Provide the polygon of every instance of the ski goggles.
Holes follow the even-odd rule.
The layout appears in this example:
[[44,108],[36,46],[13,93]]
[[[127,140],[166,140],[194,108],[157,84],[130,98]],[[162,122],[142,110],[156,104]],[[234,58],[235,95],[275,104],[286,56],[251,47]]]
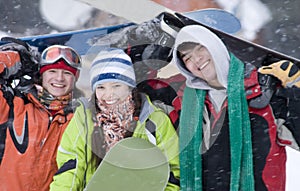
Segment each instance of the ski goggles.
[[53,64],[59,60],[59,59],[63,59],[68,65],[74,68],[79,69],[81,68],[81,59],[79,55],[77,54],[75,50],[67,46],[59,45],[52,45],[44,50],[41,55],[41,67],[48,65]]

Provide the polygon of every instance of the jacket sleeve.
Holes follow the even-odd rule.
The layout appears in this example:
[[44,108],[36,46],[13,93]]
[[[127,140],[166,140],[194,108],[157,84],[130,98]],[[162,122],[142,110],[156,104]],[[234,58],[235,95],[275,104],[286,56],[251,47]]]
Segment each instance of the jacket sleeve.
[[63,135],[58,151],[56,159],[59,171],[56,173],[50,186],[51,191],[55,190],[59,191],[68,190],[83,190],[85,184],[85,180],[90,177],[92,173],[90,168],[87,166],[93,166],[89,164],[91,161],[91,151],[89,146],[87,142],[89,135],[88,127],[92,122],[87,119],[92,117],[86,115],[84,111],[89,111],[84,109],[84,105],[80,105],[76,110],[73,117],[70,122]]
[[[17,51],[0,51],[0,103],[1,107],[0,124],[7,123],[10,106],[13,102],[14,96],[14,91],[10,84],[9,85],[8,78],[10,73],[9,71],[14,71],[14,68],[17,68],[18,63],[20,63],[20,57]],[[10,67],[12,69],[10,70],[9,70]],[[5,131],[5,130],[6,129],[2,130]]]
[[299,151],[300,141],[300,109],[299,111],[300,103],[300,70],[297,65],[290,61],[286,60],[279,60],[269,65],[260,67],[258,70],[259,73],[269,75],[275,77],[279,83],[276,86],[275,96],[272,97],[276,100],[271,103],[274,115],[276,119],[278,137],[277,141],[279,145],[285,146],[289,146]]
[[18,52],[16,51],[0,51],[0,73],[2,78],[8,77],[9,76],[5,76],[4,71],[13,68],[17,72],[18,67],[17,66],[18,63],[20,63],[20,57]]
[[170,167],[171,172],[170,173],[169,181],[165,190],[166,191],[175,191],[179,190],[179,180],[180,176],[179,163],[179,142],[177,133],[171,122],[169,118],[164,112],[160,111],[155,111],[155,112],[151,114],[151,121],[152,121],[157,124],[156,125],[157,129],[156,130],[156,143],[159,148],[165,153],[168,159]]
[[285,146],[289,146],[299,151],[300,149],[300,108],[300,88],[292,87],[294,88],[281,88],[277,90],[276,95],[276,100],[273,101],[272,107],[274,111],[274,114],[276,118],[278,137],[278,144]]

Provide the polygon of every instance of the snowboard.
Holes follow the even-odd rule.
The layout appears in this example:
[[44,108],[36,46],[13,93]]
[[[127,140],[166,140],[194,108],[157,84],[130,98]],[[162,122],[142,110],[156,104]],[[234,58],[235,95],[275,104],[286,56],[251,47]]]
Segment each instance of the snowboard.
[[[150,0],[125,0],[121,1],[117,0],[102,0],[101,2],[96,0],[78,0],[88,4],[93,7],[100,9],[120,17],[122,17],[137,24],[141,24],[152,19],[156,16],[163,12],[167,12],[173,14],[176,12],[160,4]],[[237,32],[241,29],[241,25],[238,19],[232,14],[226,11],[219,9],[214,8],[210,9],[206,9],[198,10],[187,12],[182,13],[183,15],[196,21],[206,25],[217,29],[227,33],[233,34]]]
[[[178,13],[167,8],[152,1],[147,0],[128,0],[115,3],[116,0],[105,0],[101,1],[93,0],[78,0],[99,9],[105,10],[111,13],[128,18],[129,23],[114,26],[66,32],[53,34],[25,37],[19,38],[29,43],[30,45],[37,46],[41,51],[51,44],[62,44],[70,46],[76,50],[83,56],[85,56],[98,40],[110,33],[133,26],[139,26],[152,19],[159,14],[166,15],[170,15],[174,18],[168,20],[176,20],[177,24],[170,23],[178,29],[179,29],[186,25],[193,24],[197,24],[205,26],[217,34],[225,43],[231,52],[244,62],[254,63],[254,65],[259,66],[263,64],[266,57],[273,57],[279,59],[288,59],[298,64],[300,62],[299,58],[295,58],[290,56],[270,49],[234,36],[233,33],[239,30],[240,25],[238,19],[232,14],[222,10],[216,9],[206,9],[183,13]],[[132,9],[137,7],[137,12],[133,12]],[[133,1],[137,4],[133,6]],[[138,13],[142,11],[142,15]],[[235,27],[235,31],[231,29]],[[0,42],[1,45],[4,42]]]
[[140,138],[131,137],[119,141],[116,145],[111,148],[104,158],[89,182],[84,191],[108,190],[113,191],[163,191],[167,184],[169,176],[169,164],[165,156],[160,149],[148,141]]
[[126,18],[131,21],[132,21],[138,25],[143,25],[143,23],[148,21],[160,14],[170,15],[174,18],[170,20],[180,20],[177,24],[171,23],[177,30],[186,25],[195,24],[203,25],[211,30],[221,38],[227,46],[229,50],[245,63],[249,62],[259,67],[259,66],[267,64],[271,60],[285,59],[294,62],[299,66],[300,60],[299,58],[295,58],[290,56],[270,49],[232,35],[237,31],[230,31],[231,28],[240,27],[237,23],[239,23],[238,19],[232,14],[219,9],[205,9],[196,11],[193,13],[180,13],[172,10],[162,5],[150,0],[125,0],[121,3],[116,0],[105,0],[101,1],[93,0],[78,0],[101,10],[104,10],[113,14]]
[[[131,58],[134,64],[138,84],[150,79],[158,79],[163,80],[164,84],[168,84],[175,93],[180,96],[184,87],[185,81],[175,66],[170,63],[172,54],[173,43],[177,33],[183,26],[194,24],[201,25],[211,30],[223,40],[229,51],[245,63],[250,63],[258,67],[264,65],[268,65],[275,61],[282,60],[290,60],[300,67],[300,62],[299,58],[295,58],[240,38],[229,33],[218,29],[217,28],[198,21],[194,18],[183,15],[185,14],[170,11],[163,12],[151,20],[143,22],[139,24],[134,23],[130,23],[114,26],[53,34],[20,38],[31,45],[38,47],[41,51],[51,44],[62,44],[70,46],[77,50],[83,58],[83,69],[76,85],[85,92],[88,97],[90,92],[88,77],[88,70],[93,59],[100,50],[108,46],[112,47],[121,48],[125,50]],[[158,97],[149,97],[153,100],[161,100],[161,97],[168,97],[170,103],[174,103],[170,91],[165,95],[158,93]],[[97,6],[100,1],[94,1]],[[154,88],[156,88],[164,89],[164,86]],[[207,10],[201,10],[202,14]],[[211,14],[206,17],[213,17]],[[162,74],[160,74],[161,71],[166,71]],[[144,92],[150,95],[151,92]]]
[[[86,78],[92,60],[101,49],[109,46],[124,49],[130,56],[134,64],[138,83],[148,79],[155,79],[161,76],[169,76],[165,82],[171,85],[175,92],[179,91],[184,83],[184,79],[179,78],[180,75],[174,66],[170,67],[172,69],[167,69],[164,75],[160,75],[158,73],[171,65],[170,63],[172,54],[171,53],[175,37],[178,31],[184,26],[194,24],[201,25],[211,30],[223,40],[229,51],[245,63],[250,63],[258,67],[269,64],[275,61],[282,60],[290,60],[300,67],[300,62],[299,58],[295,58],[240,38],[218,28],[225,24],[221,22],[218,26],[210,26],[206,23],[202,23],[196,20],[192,15],[201,12],[203,18],[213,18],[224,19],[222,18],[213,16],[211,10],[208,15],[207,10],[199,10],[194,13],[187,13],[191,16],[184,15],[185,13],[179,13],[169,10],[166,12],[162,12],[154,18],[139,24],[135,23],[130,23],[107,27],[90,29],[38,36],[26,37],[20,38],[29,44],[38,47],[40,51],[53,44],[61,44],[73,47],[83,58],[83,67],[77,86],[85,92],[87,96],[90,94],[88,78]],[[102,6],[102,1],[92,1],[96,8],[100,3]],[[173,83],[176,79],[181,79],[178,83]],[[218,14],[223,14],[218,10]],[[167,73],[173,73],[169,75],[165,75]]]
[[229,51],[233,53],[241,60],[245,63],[251,63],[256,66],[259,67],[263,65],[268,65],[270,61],[277,60],[289,60],[293,62],[300,67],[300,59],[275,51],[271,49],[249,41],[245,40],[233,35],[229,34],[217,29],[203,24],[185,16],[179,13],[176,13],[176,16],[183,22],[185,26],[194,24],[201,25],[209,29],[222,39]]
[[[97,40],[100,39],[106,35],[118,30],[134,25],[140,25],[135,22],[128,23],[112,26],[97,28],[88,29],[73,31],[50,34],[46,35],[42,35],[25,37],[21,37],[20,39],[25,41],[30,45],[38,47],[40,51],[53,44],[61,44],[73,47],[80,55],[85,55],[90,52],[94,45]],[[216,9],[205,9],[185,13],[187,17],[188,17],[194,20],[197,20],[205,25],[207,25],[224,32],[232,34],[237,32],[241,29],[241,25],[236,17],[230,13],[222,10]],[[223,22],[226,22],[229,27],[224,26]],[[130,21],[135,21],[132,17]],[[4,43],[6,42],[0,42],[0,45]]]
[[211,8],[209,9],[205,9],[197,11],[194,11],[183,13],[184,16],[195,21],[203,24],[212,28],[231,34],[236,34],[241,28],[241,24],[238,18],[234,15],[224,10],[220,9]]

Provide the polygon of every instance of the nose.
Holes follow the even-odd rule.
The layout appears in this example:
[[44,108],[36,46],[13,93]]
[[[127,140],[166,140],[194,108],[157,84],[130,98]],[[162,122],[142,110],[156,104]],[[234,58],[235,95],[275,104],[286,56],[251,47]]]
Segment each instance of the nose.
[[112,89],[108,89],[104,92],[103,97],[103,99],[107,100],[112,99],[113,95],[114,95],[114,91]]
[[202,56],[194,56],[193,59],[194,64],[198,67],[200,66],[202,58]]
[[57,74],[57,80],[62,81],[65,79],[64,76],[64,75],[63,71],[58,71]]

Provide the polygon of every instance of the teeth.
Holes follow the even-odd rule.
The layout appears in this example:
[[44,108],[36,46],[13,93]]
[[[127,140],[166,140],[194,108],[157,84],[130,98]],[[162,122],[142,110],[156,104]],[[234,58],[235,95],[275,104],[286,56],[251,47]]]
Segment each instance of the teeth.
[[201,70],[209,64],[209,61],[206,62],[198,69]]
[[58,84],[51,84],[55,87],[64,87],[64,85]]
[[118,101],[114,100],[111,100],[113,101],[106,101],[106,103],[110,105],[116,103]]

